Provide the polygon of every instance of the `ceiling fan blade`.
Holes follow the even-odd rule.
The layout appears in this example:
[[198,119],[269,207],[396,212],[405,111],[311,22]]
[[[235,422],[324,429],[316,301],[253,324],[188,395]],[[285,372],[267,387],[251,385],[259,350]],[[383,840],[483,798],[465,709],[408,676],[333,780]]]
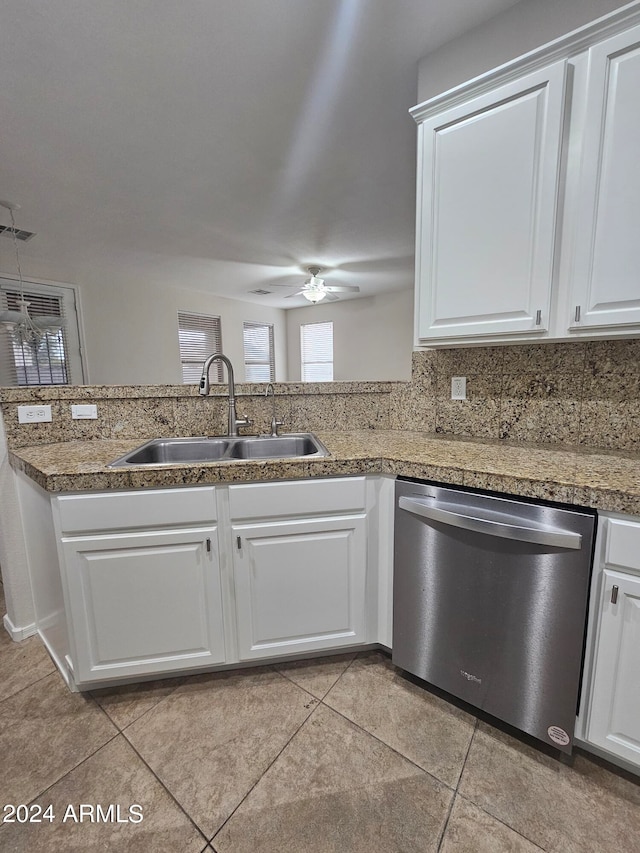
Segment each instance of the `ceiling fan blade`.
[[327,290],[325,298],[329,301],[334,301],[339,300],[339,297],[328,292],[328,290]]
[[360,292],[360,287],[353,285],[329,285],[324,288],[329,292]]
[[284,298],[290,298],[298,296],[303,294],[304,292],[303,290],[299,290],[299,291],[285,295]]

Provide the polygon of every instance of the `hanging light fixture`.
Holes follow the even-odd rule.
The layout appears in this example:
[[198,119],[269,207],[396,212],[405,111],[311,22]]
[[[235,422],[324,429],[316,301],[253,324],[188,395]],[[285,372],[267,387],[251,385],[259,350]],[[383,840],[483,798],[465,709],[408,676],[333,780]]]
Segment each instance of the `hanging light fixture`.
[[14,246],[17,276],[19,284],[19,297],[16,301],[16,308],[0,311],[0,324],[17,333],[23,341],[36,342],[49,332],[58,332],[64,324],[64,318],[52,315],[32,316],[29,310],[31,304],[25,296],[17,236],[18,232],[15,222],[14,211],[21,207],[17,204],[4,200],[0,200],[0,206],[9,210],[11,222],[11,234]]
[[318,278],[319,268],[313,267],[308,268],[311,277],[305,282],[302,294],[308,301],[315,304],[326,298],[327,292],[324,279]]

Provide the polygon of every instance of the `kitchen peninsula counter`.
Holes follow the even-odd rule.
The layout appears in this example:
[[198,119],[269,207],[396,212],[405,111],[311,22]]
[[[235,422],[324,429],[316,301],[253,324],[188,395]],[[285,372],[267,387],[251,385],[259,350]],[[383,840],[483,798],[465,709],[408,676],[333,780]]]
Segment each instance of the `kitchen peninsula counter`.
[[640,515],[640,454],[570,446],[524,444],[494,440],[472,439],[428,433],[393,430],[360,430],[356,431],[316,431],[329,451],[330,457],[215,462],[108,468],[109,463],[143,443],[146,439],[100,439],[28,446],[10,451],[10,464],[50,493],[67,492],[293,479],[364,474],[413,477],[492,491],[592,507],[603,510]]

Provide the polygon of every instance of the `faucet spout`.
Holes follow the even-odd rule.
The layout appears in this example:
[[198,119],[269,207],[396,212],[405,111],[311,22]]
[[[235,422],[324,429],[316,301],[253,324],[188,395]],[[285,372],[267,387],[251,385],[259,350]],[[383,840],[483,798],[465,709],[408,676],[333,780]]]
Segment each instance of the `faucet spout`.
[[199,394],[206,397],[210,392],[210,380],[209,375],[211,366],[214,362],[219,361],[225,364],[227,369],[228,391],[228,436],[238,436],[238,426],[251,424],[248,418],[238,419],[236,411],[236,399],[233,367],[228,357],[221,353],[214,353],[205,360],[199,385]]

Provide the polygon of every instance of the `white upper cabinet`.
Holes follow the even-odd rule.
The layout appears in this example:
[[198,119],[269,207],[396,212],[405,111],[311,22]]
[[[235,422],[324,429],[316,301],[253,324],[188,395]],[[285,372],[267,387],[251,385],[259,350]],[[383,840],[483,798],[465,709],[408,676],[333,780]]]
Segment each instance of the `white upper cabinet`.
[[554,261],[554,243],[564,112],[566,61],[561,61],[424,119],[419,126],[418,244],[417,335],[421,341],[540,332],[548,328]]
[[640,334],[640,8],[625,8],[411,110],[419,126],[416,270],[416,344],[425,345],[616,337]]
[[572,331],[640,324],[640,25],[628,31],[608,39],[589,50],[587,97],[581,166],[577,183],[575,216],[576,222],[571,270],[571,294],[569,327]]

